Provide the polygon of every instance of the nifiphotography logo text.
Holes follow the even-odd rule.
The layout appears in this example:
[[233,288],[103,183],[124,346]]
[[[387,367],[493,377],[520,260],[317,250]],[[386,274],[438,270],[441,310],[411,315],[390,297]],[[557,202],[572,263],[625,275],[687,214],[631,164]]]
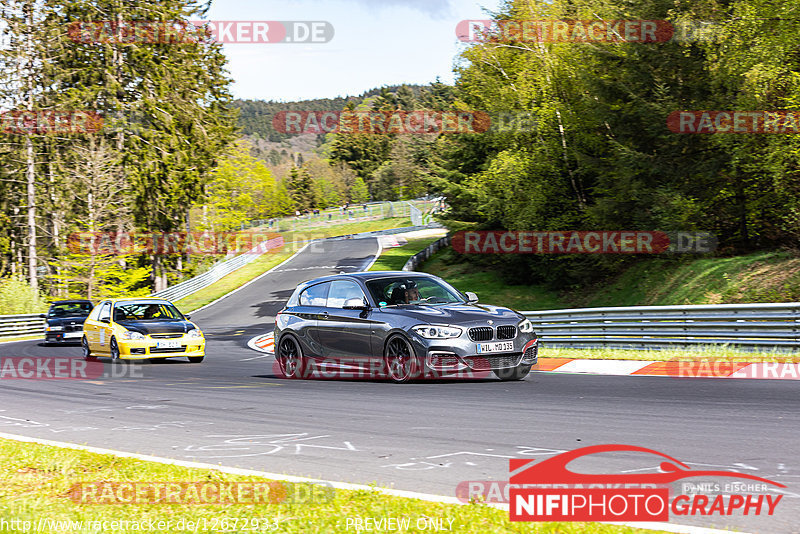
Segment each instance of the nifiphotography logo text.
[[[783,496],[762,493],[770,486],[784,488],[784,485],[757,476],[727,471],[694,470],[676,459],[654,450],[635,446],[612,444],[585,447],[564,453],[545,460],[510,459],[509,500],[510,520],[515,521],[668,521],[671,515],[679,516],[773,515]],[[644,453],[658,457],[660,473],[614,474],[583,474],[568,470],[567,464],[586,455],[611,452]],[[724,477],[747,480],[725,483],[682,484],[678,492],[670,491],[670,484],[681,480],[697,477],[704,479]],[[704,489],[711,490],[708,494],[697,492]]]

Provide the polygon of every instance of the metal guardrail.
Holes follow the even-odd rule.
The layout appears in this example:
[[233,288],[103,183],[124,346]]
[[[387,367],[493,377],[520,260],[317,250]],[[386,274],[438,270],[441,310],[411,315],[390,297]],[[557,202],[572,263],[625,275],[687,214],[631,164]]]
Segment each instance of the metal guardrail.
[[280,236],[261,243],[252,249],[229,260],[214,265],[209,271],[150,295],[152,297],[162,298],[173,301],[182,299],[199,290],[209,286],[225,276],[252,262],[269,250],[279,247],[285,243]]
[[41,334],[44,335],[45,320],[38,314],[24,314],[20,315],[0,315],[0,337],[6,337]]
[[530,311],[521,312],[531,321],[543,344],[562,347],[589,348],[599,347],[640,349],[685,348],[702,345],[728,345],[746,348],[800,350],[800,303],[768,303],[764,304],[735,304],[668,306],[618,307]]
[[441,249],[450,245],[451,240],[450,236],[445,236],[430,244],[422,251],[411,257],[404,265],[402,269],[404,271],[415,271],[420,264],[429,259],[431,255]]

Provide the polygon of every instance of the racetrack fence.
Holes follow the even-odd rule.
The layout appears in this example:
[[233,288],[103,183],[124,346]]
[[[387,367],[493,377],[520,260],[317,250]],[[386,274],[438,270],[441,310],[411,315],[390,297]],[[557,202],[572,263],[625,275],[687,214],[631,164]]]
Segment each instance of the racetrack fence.
[[402,269],[404,271],[415,271],[419,266],[430,258],[432,254],[443,248],[450,246],[451,240],[450,236],[445,236],[428,245],[424,250],[412,256],[404,265]]
[[737,304],[623,307],[588,308],[521,312],[532,321],[543,345],[558,347],[587,348],[653,349],[697,347],[703,345],[728,345],[745,349],[800,350],[800,303]]
[[[800,303],[774,303],[768,304],[744,304],[620,307],[527,311],[521,312],[534,323],[534,328],[543,345],[556,347],[595,348],[600,347],[630,349],[689,348],[705,345],[727,345],[750,349],[800,350]],[[37,314],[0,316],[0,337],[44,334],[44,320]]]
[[4,315],[0,316],[0,337],[5,337],[44,334],[45,320],[38,314],[23,314],[19,315]]

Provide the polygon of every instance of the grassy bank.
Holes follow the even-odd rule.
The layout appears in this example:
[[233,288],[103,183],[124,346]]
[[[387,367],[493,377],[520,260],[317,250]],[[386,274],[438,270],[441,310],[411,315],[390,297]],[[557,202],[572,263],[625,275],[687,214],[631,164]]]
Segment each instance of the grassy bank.
[[519,310],[535,310],[577,307],[707,304],[800,301],[800,256],[787,252],[765,252],[733,257],[686,258],[682,260],[649,258],[632,265],[615,277],[593,285],[564,292],[557,292],[536,284],[511,285],[504,282],[496,273],[460,260],[451,249],[436,254],[422,266],[422,270],[440,275],[455,285],[458,289],[476,291],[482,302],[506,305]]
[[441,238],[437,236],[434,237],[425,237],[408,239],[406,244],[396,247],[384,248],[380,256],[370,269],[371,271],[392,270],[401,270],[410,257],[424,250],[427,246]]
[[496,272],[482,269],[469,263],[458,261],[457,255],[450,249],[444,249],[433,255],[430,260],[424,263],[419,270],[440,276],[462,292],[469,291],[475,292],[479,296],[480,302],[507,306],[517,310],[531,310],[565,308],[569,306],[558,294],[541,286],[533,285],[510,285],[504,282]]
[[387,219],[336,224],[332,224],[309,231],[289,231],[280,233],[286,244],[282,249],[264,254],[251,263],[224,277],[213,284],[175,303],[182,312],[188,313],[201,307],[238,288],[289,258],[309,240],[372,231],[383,230],[411,225],[410,219],[398,218]]
[[[71,488],[80,483],[182,482],[208,484],[268,482],[260,477],[230,475],[211,470],[181,467],[49,446],[0,439],[0,516],[7,521],[29,521],[34,525],[43,520],[50,526],[44,532],[56,531],[55,521],[83,521],[83,529],[73,528],[72,532],[95,532],[87,521],[118,521],[118,528],[102,529],[106,532],[124,533],[141,531],[124,521],[148,525],[170,522],[164,532],[198,531],[209,532],[211,525],[217,524],[216,532],[223,531],[221,519],[228,518],[227,532],[261,531],[296,533],[326,533],[353,532],[354,518],[387,518],[408,519],[412,528],[394,530],[398,532],[419,532],[424,530],[416,527],[418,519],[427,525],[430,520],[441,520],[446,528],[450,524],[453,532],[466,533],[534,532],[541,533],[628,533],[652,531],[593,523],[511,523],[507,512],[480,504],[459,505],[434,503],[420,500],[387,496],[371,491],[338,490],[328,493],[303,491],[291,484],[282,485],[288,495],[315,495],[314,502],[296,502],[232,504],[197,504],[187,499],[181,504],[107,504],[87,503],[84,494],[71,492]],[[232,528],[234,518],[239,521],[260,519],[262,528]],[[105,503],[131,495],[120,490],[116,494],[96,493]],[[253,501],[252,494],[244,493],[243,501]],[[199,529],[189,528],[189,521],[199,525]]]

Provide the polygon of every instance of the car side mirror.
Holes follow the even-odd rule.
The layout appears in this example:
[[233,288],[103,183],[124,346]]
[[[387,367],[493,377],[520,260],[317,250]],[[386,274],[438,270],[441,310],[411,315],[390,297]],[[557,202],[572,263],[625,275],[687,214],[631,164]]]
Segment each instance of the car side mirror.
[[343,306],[343,309],[364,310],[370,309],[366,301],[360,298],[352,298],[346,300]]
[[105,323],[110,324],[110,318],[106,317],[102,318],[100,318],[99,321]]
[[46,318],[47,316],[46,314],[42,313],[40,313],[39,316],[41,318]]
[[465,294],[467,297],[469,303],[477,303],[479,300],[477,295],[473,292],[466,292]]
[[191,317],[191,315],[189,314],[184,314],[184,316],[188,321]]

